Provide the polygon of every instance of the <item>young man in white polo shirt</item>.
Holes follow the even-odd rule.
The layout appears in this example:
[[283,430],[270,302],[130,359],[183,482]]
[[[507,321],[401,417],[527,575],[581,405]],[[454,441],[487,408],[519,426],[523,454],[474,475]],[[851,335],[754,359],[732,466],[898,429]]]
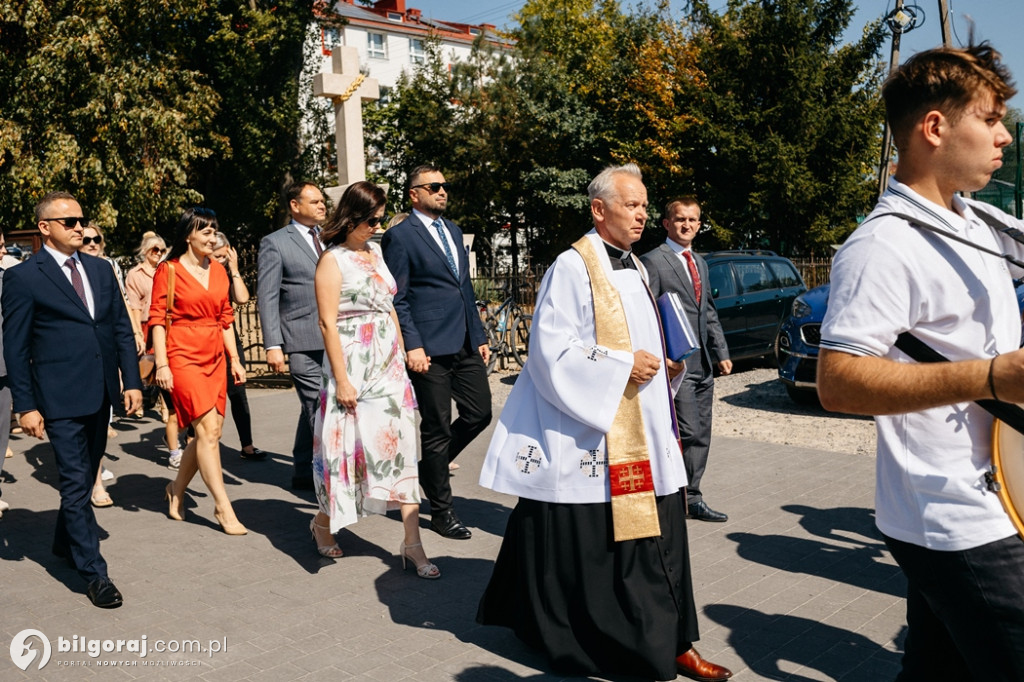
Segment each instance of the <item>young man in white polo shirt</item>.
[[[955,195],[983,188],[1001,163],[1002,149],[1013,141],[1001,121],[1014,88],[997,52],[985,43],[963,49],[941,48],[917,54],[890,76],[883,88],[887,115],[899,153],[898,171],[875,209],[836,255],[827,315],[823,324],[817,388],[826,409],[876,416],[878,439],[876,497],[876,523],[908,581],[908,632],[900,680],[1024,680],[1024,545],[996,495],[984,484],[991,465],[991,416],[973,401],[993,398],[1024,403],[1024,352],[1020,351],[1021,325],[1012,279],[1024,273],[1004,260],[956,239],[1024,261],[1024,245],[994,231],[982,217],[1024,230],[1024,223],[986,205]],[[919,364],[895,347],[898,334],[908,331],[952,362]]]

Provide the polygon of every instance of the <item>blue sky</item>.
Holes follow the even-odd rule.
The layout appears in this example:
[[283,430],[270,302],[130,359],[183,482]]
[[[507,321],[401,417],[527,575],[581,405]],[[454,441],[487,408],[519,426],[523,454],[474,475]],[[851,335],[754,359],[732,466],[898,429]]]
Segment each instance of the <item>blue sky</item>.
[[[948,0],[954,35],[954,44],[965,44],[968,34],[967,14],[975,21],[976,38],[989,40],[1003,54],[1004,60],[1011,70],[1020,90],[1024,90],[1024,40],[1019,39],[1024,22],[1024,2],[1020,0]],[[500,27],[514,25],[512,16],[524,4],[524,0],[406,0],[407,7],[418,7],[425,15],[438,19],[474,23],[492,23]],[[915,52],[941,44],[941,31],[938,19],[938,0],[909,0],[916,3],[924,13],[924,23],[902,37],[900,60],[904,60]],[[895,0],[855,0],[857,9],[848,31],[848,39],[858,38],[867,23],[889,12],[895,5]],[[672,0],[671,5],[676,15],[681,15],[685,2],[681,0]],[[1009,103],[1019,109],[1024,108],[1024,95],[1019,94]],[[637,4],[632,0],[619,0],[626,7]],[[724,0],[711,0],[713,6],[725,6]],[[889,60],[889,45],[884,48],[883,59]]]

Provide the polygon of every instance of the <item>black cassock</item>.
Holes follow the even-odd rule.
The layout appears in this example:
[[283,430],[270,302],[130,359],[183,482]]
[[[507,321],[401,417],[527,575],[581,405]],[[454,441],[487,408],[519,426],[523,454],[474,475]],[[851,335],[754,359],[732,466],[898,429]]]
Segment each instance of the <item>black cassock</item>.
[[564,504],[541,502],[521,498],[510,516],[491,580],[482,598],[477,615],[478,623],[509,627],[528,644],[543,651],[556,671],[576,675],[621,674],[663,680],[676,679],[675,657],[689,649],[699,636],[691,582],[684,496],[682,492],[656,498],[662,536],[614,543],[610,503]]

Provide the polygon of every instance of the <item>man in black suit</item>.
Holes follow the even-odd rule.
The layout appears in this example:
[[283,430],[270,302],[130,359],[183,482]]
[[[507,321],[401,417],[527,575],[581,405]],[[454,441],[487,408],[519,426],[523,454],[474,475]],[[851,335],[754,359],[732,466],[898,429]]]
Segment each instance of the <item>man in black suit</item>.
[[[443,219],[449,185],[438,168],[426,165],[415,168],[409,175],[409,195],[414,210],[404,221],[386,231],[381,239],[385,261],[399,287],[394,302],[407,353],[407,364],[421,414],[421,459],[419,463],[420,483],[431,505],[431,528],[446,538],[470,539],[471,533],[453,511],[449,464],[491,422],[491,398],[485,367],[490,351],[476,305],[461,230],[450,220]],[[451,400],[455,401],[459,416],[451,422]]]
[[88,219],[73,196],[65,192],[50,192],[35,207],[35,217],[44,241],[43,248],[26,262],[5,272],[2,295],[4,352],[14,407],[25,433],[41,439],[46,433],[53,449],[60,481],[60,504],[52,553],[68,560],[88,583],[87,594],[94,605],[105,608],[120,607],[123,597],[107,576],[107,566],[99,550],[98,528],[89,499],[106,443],[110,406],[118,399],[123,378],[125,410],[131,415],[141,407],[142,394],[132,327],[111,267],[102,259],[78,253]]
[[711,438],[714,379],[713,367],[717,366],[722,375],[731,373],[732,363],[708,283],[708,268],[704,259],[690,248],[701,224],[701,208],[693,197],[680,197],[667,204],[662,222],[669,236],[665,243],[640,258],[648,271],[650,288],[656,297],[669,290],[677,293],[690,323],[699,340],[700,351],[686,360],[686,370],[683,383],[675,397],[675,406],[688,482],[686,490],[688,518],[722,523],[728,519],[726,514],[713,510],[704,502],[700,486],[707,463]]

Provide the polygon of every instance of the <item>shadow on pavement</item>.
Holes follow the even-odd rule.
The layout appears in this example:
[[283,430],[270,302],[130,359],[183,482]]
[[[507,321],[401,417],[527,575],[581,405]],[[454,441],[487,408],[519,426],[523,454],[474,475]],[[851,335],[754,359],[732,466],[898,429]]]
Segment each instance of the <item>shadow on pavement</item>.
[[[768,614],[741,606],[717,604],[707,606],[703,611],[709,618],[731,630],[727,643],[753,672],[768,679],[811,682],[822,678],[805,676],[795,672],[786,672],[780,664],[785,661],[789,670],[806,667],[821,672],[829,679],[851,682],[876,682],[887,679],[894,679],[900,668],[901,653],[884,648],[862,635],[814,620],[783,614]],[[896,645],[901,649],[904,636],[903,631],[896,637]]]

